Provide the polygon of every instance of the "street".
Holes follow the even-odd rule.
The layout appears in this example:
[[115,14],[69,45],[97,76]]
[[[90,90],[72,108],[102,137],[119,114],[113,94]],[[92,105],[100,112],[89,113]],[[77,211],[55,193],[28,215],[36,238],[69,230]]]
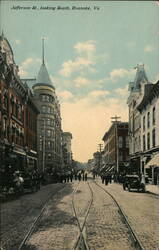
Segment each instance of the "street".
[[[102,190],[100,186],[109,192],[118,202],[125,214],[130,224],[140,241],[143,247],[148,250],[154,249],[158,249],[159,245],[159,216],[158,212],[159,202],[159,197],[148,193],[141,193],[124,191],[121,185],[114,183],[107,186],[101,183],[101,179],[97,178],[94,183],[93,178],[88,178],[88,181],[74,181],[71,183],[61,183],[44,186],[41,190],[36,193],[24,195],[15,200],[1,204],[1,220],[2,226],[1,230],[2,246],[2,250],[17,250],[31,226],[40,212],[47,200],[49,200],[40,218],[28,240],[27,240],[23,249],[28,250],[65,249],[74,249],[79,235],[78,222],[74,213],[72,200],[74,204],[81,228],[84,223],[86,213],[88,212],[88,216],[85,223],[84,233],[89,249],[95,250],[101,249],[120,250],[137,249],[132,243],[131,235],[111,197]],[[91,209],[87,212],[89,204]],[[96,183],[100,185],[98,187]]]

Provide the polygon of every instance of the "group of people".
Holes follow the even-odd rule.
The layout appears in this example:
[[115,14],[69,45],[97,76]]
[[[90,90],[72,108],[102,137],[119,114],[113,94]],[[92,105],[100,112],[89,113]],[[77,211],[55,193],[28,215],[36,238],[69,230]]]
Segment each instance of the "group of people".
[[112,177],[111,173],[107,174],[101,174],[101,179],[103,184],[107,185],[109,185],[107,184],[112,182]]
[[69,172],[65,174],[60,175],[60,181],[61,183],[65,182],[64,183],[68,182],[72,182],[74,180],[72,179],[80,181],[82,181],[80,180],[87,181],[87,173],[83,171],[80,172],[72,174],[74,173],[70,172],[69,174]]

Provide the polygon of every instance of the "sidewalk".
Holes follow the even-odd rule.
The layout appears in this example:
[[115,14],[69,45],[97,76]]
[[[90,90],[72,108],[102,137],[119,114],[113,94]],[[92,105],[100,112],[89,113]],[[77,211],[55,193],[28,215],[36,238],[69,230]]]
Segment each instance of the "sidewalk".
[[159,185],[157,185],[147,184],[146,187],[146,191],[152,193],[157,194],[155,195],[159,195]]

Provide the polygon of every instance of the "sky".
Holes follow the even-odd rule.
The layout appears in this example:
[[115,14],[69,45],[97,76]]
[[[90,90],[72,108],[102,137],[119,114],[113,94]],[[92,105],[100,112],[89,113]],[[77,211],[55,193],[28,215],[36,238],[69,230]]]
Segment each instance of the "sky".
[[[73,136],[72,143],[73,156],[75,160],[84,162],[93,157],[93,153],[99,150],[98,143],[103,143],[102,138],[111,125],[111,117],[117,115],[121,117],[120,121],[128,121],[128,113],[127,98],[129,94],[128,87],[129,82],[134,80],[136,72],[135,67],[137,64],[144,63],[146,71],[149,81],[155,83],[159,78],[159,2],[151,1],[46,1],[5,1],[1,0],[1,27],[13,50],[15,63],[19,66],[19,73],[21,78],[32,78],[37,76],[41,64],[42,46],[41,38],[45,37],[45,60],[48,71],[54,86],[61,105],[62,127],[63,131],[71,132]],[[82,7],[86,9],[77,9]]]

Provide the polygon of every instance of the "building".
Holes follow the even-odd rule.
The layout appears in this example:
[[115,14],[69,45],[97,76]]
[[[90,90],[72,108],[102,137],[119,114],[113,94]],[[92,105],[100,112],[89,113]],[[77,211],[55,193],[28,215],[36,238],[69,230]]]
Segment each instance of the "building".
[[63,154],[64,162],[66,166],[71,166],[72,164],[72,151],[71,146],[72,134],[69,132],[62,132],[62,138]]
[[114,169],[115,172],[121,172],[119,173],[126,171],[127,166],[128,162],[129,151],[128,134],[128,123],[126,122],[121,122],[115,121],[117,122],[113,122],[113,123],[109,129],[104,135],[102,139],[104,141],[103,160],[105,165],[105,169],[110,170]]
[[129,83],[129,88],[130,94],[128,98],[127,103],[129,107],[129,146],[130,162],[134,169],[134,171],[140,172],[141,150],[142,152],[141,145],[141,126],[140,113],[137,107],[143,99],[145,86],[149,86],[151,89],[152,83],[150,83],[147,77],[144,67],[144,65],[137,65],[136,70],[137,68],[136,75],[134,81]]
[[43,54],[42,63],[37,77],[36,82],[33,86],[34,98],[36,105],[40,111],[40,113],[38,116],[38,129],[37,133],[38,155],[39,168],[41,172],[49,173],[52,174],[56,172],[60,169],[62,161],[61,128],[61,122],[60,105],[57,96],[55,92],[55,88],[53,85],[47,70],[44,59],[44,49]]
[[142,153],[141,158],[141,172],[144,173],[146,169],[152,179],[152,182],[155,184],[159,183],[159,81],[155,84],[149,85],[145,85],[143,98],[137,108],[140,113],[141,129],[141,149]]
[[[0,37],[0,132],[1,162],[3,167],[12,169],[11,171],[13,172],[17,169],[22,171],[27,167],[36,167],[37,157],[37,150],[35,141],[36,141],[37,132],[36,128],[37,124],[37,117],[38,111],[34,103],[30,94],[28,86],[23,84],[18,74],[18,67],[15,63],[12,49],[7,39],[6,39],[3,34]],[[31,117],[31,121],[26,118],[27,110]],[[30,164],[29,160],[29,156],[35,160]],[[27,123],[31,124],[29,123],[31,122],[32,126],[28,128]]]

